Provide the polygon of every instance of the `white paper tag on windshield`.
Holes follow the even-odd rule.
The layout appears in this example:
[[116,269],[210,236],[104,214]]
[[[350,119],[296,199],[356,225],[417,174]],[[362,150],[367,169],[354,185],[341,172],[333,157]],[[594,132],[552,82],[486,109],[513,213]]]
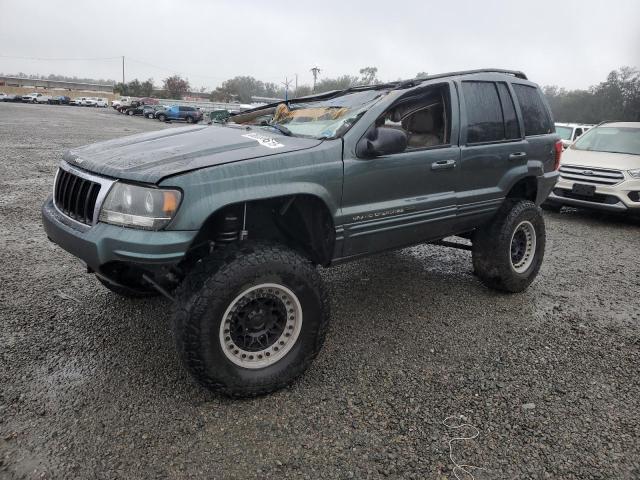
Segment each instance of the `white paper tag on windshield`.
[[269,137],[255,133],[250,133],[241,136],[247,138],[255,140],[263,146],[270,148],[277,148],[284,147],[284,144],[279,143],[278,141],[271,137]]

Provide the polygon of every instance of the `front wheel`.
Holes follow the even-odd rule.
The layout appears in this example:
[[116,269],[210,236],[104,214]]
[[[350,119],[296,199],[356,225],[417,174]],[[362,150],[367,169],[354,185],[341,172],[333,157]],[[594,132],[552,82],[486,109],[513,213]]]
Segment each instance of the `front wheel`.
[[130,116],[133,116],[134,115],[134,111],[130,110],[128,112],[127,110],[127,114]]
[[200,261],[178,289],[174,324],[177,348],[188,370],[199,383],[208,389],[235,397],[249,397],[268,393],[284,387],[305,371],[320,350],[327,330],[329,318],[329,302],[319,274],[310,261],[293,250],[274,244],[246,242],[216,251],[210,256]]
[[158,114],[158,120],[164,122],[166,120],[166,116],[164,114],[160,114],[159,116]]
[[536,277],[542,263],[545,247],[545,225],[541,210],[531,201],[506,200],[492,221],[475,232],[473,237],[472,256],[475,273],[486,286],[498,290],[508,292],[520,292],[526,289]]

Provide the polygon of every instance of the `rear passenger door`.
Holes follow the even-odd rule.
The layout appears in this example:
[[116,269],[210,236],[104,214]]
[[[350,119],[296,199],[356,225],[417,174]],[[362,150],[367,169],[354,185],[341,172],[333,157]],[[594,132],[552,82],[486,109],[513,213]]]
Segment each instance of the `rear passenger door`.
[[525,146],[529,168],[534,170],[535,175],[542,175],[545,170],[549,170],[555,161],[554,145],[557,137],[553,135],[555,128],[551,113],[538,87],[521,83],[513,82],[512,86],[515,96],[517,107],[521,116],[525,139]]
[[516,112],[516,107],[508,83],[499,81],[472,80],[457,82],[461,98],[461,171],[458,198],[458,225],[460,229],[476,227],[480,217],[490,217],[499,207],[511,183],[511,176],[515,170],[526,171],[527,153],[526,144]]

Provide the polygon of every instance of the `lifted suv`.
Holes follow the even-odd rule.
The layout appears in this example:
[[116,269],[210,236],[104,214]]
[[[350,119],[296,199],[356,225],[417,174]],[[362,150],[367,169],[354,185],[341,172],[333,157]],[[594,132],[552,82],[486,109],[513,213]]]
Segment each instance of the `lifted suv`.
[[[322,346],[329,320],[329,301],[317,268],[383,251],[428,242],[471,249],[475,274],[488,287],[507,292],[521,292],[533,281],[542,263],[545,245],[545,227],[539,206],[556,183],[562,147],[541,90],[520,72],[481,70],[429,76],[422,79],[355,88],[272,104],[235,115],[225,125],[195,126],[142,134],[67,151],[57,173],[53,194],[43,206],[43,223],[49,238],[84,261],[105,287],[121,295],[133,297],[162,294],[173,301],[176,345],[188,370],[206,388],[234,396],[253,396],[281,388],[305,371]],[[455,235],[471,239],[471,246],[442,239]]]

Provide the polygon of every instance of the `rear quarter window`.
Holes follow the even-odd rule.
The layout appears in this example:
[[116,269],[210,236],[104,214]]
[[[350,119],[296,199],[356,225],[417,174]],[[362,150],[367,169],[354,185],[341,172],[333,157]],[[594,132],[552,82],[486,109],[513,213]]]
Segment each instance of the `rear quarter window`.
[[512,85],[519,103],[523,118],[525,132],[525,136],[553,133],[554,127],[547,109],[544,104],[540,91],[535,87],[513,83]]

